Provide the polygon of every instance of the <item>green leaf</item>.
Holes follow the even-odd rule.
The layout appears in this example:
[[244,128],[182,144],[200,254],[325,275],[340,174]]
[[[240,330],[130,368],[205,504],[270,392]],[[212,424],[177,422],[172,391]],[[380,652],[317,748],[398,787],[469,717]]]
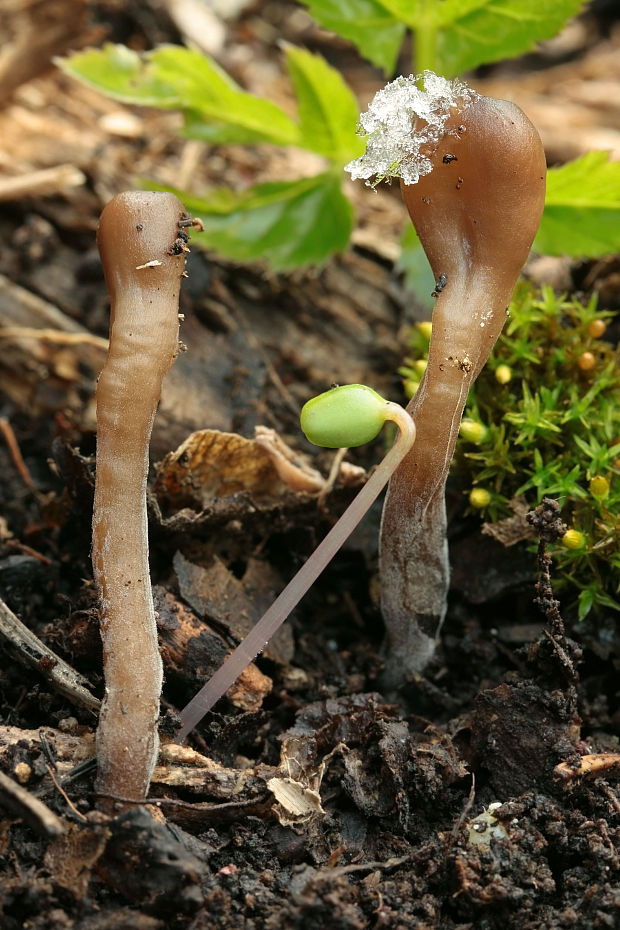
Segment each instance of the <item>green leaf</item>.
[[333,68],[320,56],[287,44],[286,51],[288,70],[292,80],[298,104],[298,116],[301,139],[300,144],[307,149],[325,156],[336,164],[342,165],[363,153],[365,142],[355,135],[359,113],[356,99],[338,71]]
[[578,620],[583,621],[590,611],[594,603],[596,592],[595,586],[591,586],[581,591],[578,600]]
[[274,270],[283,270],[323,262],[329,255],[346,247],[353,225],[352,207],[342,193],[338,177],[330,172],[310,178],[288,182],[276,182],[261,184],[242,192],[220,189],[211,192],[203,200],[185,192],[176,192],[190,211],[204,220],[205,232],[192,237],[192,241],[235,261],[265,260]]
[[274,103],[245,92],[211,59],[196,50],[173,46],[162,46],[142,56],[121,45],[106,44],[102,49],[77,53],[57,63],[65,72],[114,98],[126,103],[169,109],[180,109],[185,115],[185,134],[220,144],[227,143],[253,144],[263,142],[281,145],[299,145],[299,129],[295,122]]
[[406,30],[405,24],[399,20],[378,0],[302,0],[312,16],[324,27],[352,42],[363,56],[390,76],[394,73],[398,55]]
[[443,0],[443,2],[424,5],[424,15],[431,17],[437,30],[437,71],[447,77],[455,76],[480,65],[507,58],[513,58],[533,49],[536,43],[556,35],[568,19],[576,14],[585,5],[583,0]]
[[548,172],[545,208],[540,228],[534,243],[534,249],[547,254],[586,257],[600,256],[620,250],[620,162],[610,162],[608,153],[595,151],[587,154],[558,168],[553,168]]
[[63,72],[116,99],[126,103],[165,108],[174,108],[181,107],[182,103],[178,89],[160,80],[154,70],[137,53],[122,45],[105,44],[102,49],[91,49],[74,53],[63,59],[56,59],[56,63]]
[[582,590],[578,599],[578,619],[583,620],[591,610],[592,606],[596,605],[605,606],[617,611],[620,611],[620,605],[618,601],[599,589],[595,583],[593,583]]
[[448,78],[482,64],[520,55],[532,49],[537,42],[555,35],[569,18],[575,15],[585,5],[583,0],[323,0],[322,0],[302,0],[320,24],[353,42],[364,56],[392,74],[406,26],[416,34],[416,48],[426,50],[426,61],[416,63],[416,68],[429,67]]

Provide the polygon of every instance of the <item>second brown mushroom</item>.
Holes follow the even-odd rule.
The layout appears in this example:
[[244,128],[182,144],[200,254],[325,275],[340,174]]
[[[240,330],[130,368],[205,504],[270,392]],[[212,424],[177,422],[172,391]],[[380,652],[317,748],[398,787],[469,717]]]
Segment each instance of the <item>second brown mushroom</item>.
[[185,265],[187,226],[192,224],[181,202],[170,193],[131,192],[118,195],[103,209],[97,239],[111,302],[109,353],[97,385],[97,454],[92,546],[93,575],[99,591],[104,662],[105,691],[97,733],[97,792],[102,808],[113,810],[127,802],[144,801],[158,754],[158,726],[162,673],[149,571],[146,496],[150,437],[164,377],[179,351],[179,292]]
[[[446,611],[449,571],[446,530],[445,484],[469,390],[486,361],[504,325],[514,285],[527,258],[542,215],[545,196],[546,161],[539,134],[522,111],[512,103],[480,95],[457,83],[452,100],[447,90],[437,107],[443,112],[432,134],[432,100],[427,100],[423,116],[413,120],[412,133],[422,137],[415,150],[419,175],[416,183],[401,183],[402,195],[437,282],[427,370],[407,409],[416,424],[417,441],[390,480],[383,513],[380,546],[381,606],[386,629],[384,685],[398,688],[417,676],[431,658]],[[447,81],[425,73],[426,83],[451,86]]]

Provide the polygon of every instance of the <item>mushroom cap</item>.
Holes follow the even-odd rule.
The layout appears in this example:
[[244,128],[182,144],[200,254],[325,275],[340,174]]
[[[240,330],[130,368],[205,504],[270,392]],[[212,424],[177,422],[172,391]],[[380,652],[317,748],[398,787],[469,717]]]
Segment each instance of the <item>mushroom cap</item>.
[[171,192],[130,191],[118,194],[107,204],[101,215],[97,232],[97,242],[104,270],[107,287],[113,302],[123,287],[141,271],[140,285],[158,288],[168,284],[171,278],[177,285],[185,264],[183,249],[177,243],[179,232],[178,221],[187,216],[184,204]]
[[469,273],[475,268],[478,275],[486,268],[492,273],[495,287],[505,292],[507,301],[527,257],[540,222],[544,205],[546,169],[544,150],[538,132],[522,111],[512,102],[477,95],[462,109],[455,109],[445,123],[443,135],[432,152],[427,152],[434,168],[414,185],[402,185],[402,194],[412,220],[435,275],[447,274],[448,278]]

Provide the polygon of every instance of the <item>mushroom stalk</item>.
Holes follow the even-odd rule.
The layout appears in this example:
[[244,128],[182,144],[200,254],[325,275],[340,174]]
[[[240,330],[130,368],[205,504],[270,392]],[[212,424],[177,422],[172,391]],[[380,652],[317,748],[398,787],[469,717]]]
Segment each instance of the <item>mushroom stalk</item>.
[[97,456],[92,548],[94,578],[100,594],[105,690],[97,734],[98,773],[95,787],[104,807],[112,807],[115,796],[141,802],[146,796],[158,753],[158,723],[162,673],[149,572],[146,497],[150,437],[164,377],[178,353],[179,295],[185,260],[186,226],[191,224],[181,202],[170,193],[132,192],[117,195],[102,212],[97,240],[111,302],[109,353],[97,385]]
[[488,357],[504,325],[514,285],[525,262],[540,221],[544,204],[546,167],[544,152],[538,133],[520,109],[513,104],[468,91],[451,106],[435,142],[424,142],[420,150],[431,168],[414,184],[401,184],[404,201],[437,280],[428,366],[419,388],[407,408],[416,424],[418,440],[390,481],[383,512],[380,543],[381,605],[387,631],[385,685],[399,687],[417,675],[431,658],[446,610],[449,570],[446,536],[445,485],[468,392]]

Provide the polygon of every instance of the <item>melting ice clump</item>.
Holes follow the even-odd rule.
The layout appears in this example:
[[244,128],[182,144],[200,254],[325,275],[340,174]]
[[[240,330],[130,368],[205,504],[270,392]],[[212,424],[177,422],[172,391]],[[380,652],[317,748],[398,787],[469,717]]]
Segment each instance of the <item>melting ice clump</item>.
[[[397,78],[377,93],[365,113],[361,115],[357,134],[368,137],[366,153],[345,166],[353,179],[365,179],[370,186],[374,186],[382,180],[399,176],[406,185],[416,184],[420,177],[430,173],[432,165],[426,154],[443,134],[444,126],[452,108],[464,108],[478,95],[459,80],[448,80],[427,70],[422,75]],[[424,91],[417,85],[421,80],[424,85]]]

